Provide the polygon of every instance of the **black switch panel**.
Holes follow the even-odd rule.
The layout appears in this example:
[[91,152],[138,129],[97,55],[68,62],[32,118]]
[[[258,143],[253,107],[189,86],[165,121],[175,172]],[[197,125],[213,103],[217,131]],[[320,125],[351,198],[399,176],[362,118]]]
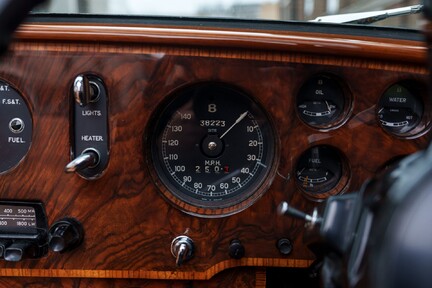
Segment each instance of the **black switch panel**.
[[108,98],[106,88],[102,80],[97,76],[90,74],[84,75],[88,80],[90,85],[91,97],[89,97],[89,102],[84,104],[79,102],[74,96],[73,87],[71,92],[72,122],[70,134],[72,139],[71,142],[73,146],[71,150],[71,156],[72,160],[82,155],[90,152],[97,155],[97,160],[94,165],[75,171],[81,176],[86,179],[96,179],[100,177],[107,166],[109,159],[109,146],[108,123]]

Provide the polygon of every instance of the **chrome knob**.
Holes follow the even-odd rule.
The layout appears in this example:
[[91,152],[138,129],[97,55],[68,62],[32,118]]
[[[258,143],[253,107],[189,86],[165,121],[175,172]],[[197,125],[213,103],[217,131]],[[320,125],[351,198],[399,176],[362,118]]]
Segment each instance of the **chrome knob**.
[[99,163],[99,159],[100,159],[98,151],[94,149],[87,149],[79,156],[66,165],[65,170],[66,173],[73,173],[87,168],[91,168],[95,167]]
[[190,237],[183,235],[177,237],[172,241],[171,246],[171,252],[175,259],[176,257],[176,266],[180,266],[185,262],[189,260],[193,257],[194,253],[194,243],[193,241]]

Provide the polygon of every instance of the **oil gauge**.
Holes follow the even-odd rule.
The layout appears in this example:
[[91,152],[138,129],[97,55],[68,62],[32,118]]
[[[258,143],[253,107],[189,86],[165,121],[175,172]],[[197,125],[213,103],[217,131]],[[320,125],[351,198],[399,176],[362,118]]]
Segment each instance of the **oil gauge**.
[[403,135],[414,129],[421,121],[423,114],[424,107],[423,103],[413,90],[409,84],[399,83],[393,85],[387,89],[380,99],[378,107],[378,116],[381,126],[388,131],[395,134]]
[[318,74],[307,81],[301,88],[297,97],[297,111],[300,118],[307,124],[316,128],[327,128],[336,126],[341,123],[344,119],[346,109],[349,103],[348,99],[346,99],[348,95],[335,77],[325,74]]
[[340,193],[345,185],[347,180],[347,165],[345,159],[337,149],[326,145],[321,145],[319,146],[315,146],[305,151],[300,157],[298,161],[295,173],[297,185],[308,196],[315,199],[323,199],[330,195],[332,195]]

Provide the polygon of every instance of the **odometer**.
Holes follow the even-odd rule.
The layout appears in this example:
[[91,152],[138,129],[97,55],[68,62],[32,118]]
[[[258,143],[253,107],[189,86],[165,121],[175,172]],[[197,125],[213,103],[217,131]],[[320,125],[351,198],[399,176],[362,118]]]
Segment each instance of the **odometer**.
[[164,185],[161,190],[167,199],[187,213],[210,217],[222,216],[237,212],[249,206],[263,194],[274,173],[275,141],[273,128],[265,112],[255,100],[241,91],[226,85],[207,83],[188,87],[174,94],[166,104],[160,109],[153,126],[150,130],[150,146],[152,162],[158,177]]

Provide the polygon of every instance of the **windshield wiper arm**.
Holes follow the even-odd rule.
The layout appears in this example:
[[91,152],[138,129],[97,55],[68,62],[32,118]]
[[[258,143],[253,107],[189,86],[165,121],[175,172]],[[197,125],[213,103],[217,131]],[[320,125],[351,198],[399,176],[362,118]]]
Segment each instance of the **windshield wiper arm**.
[[377,11],[370,12],[352,13],[333,15],[325,16],[320,16],[310,22],[333,23],[339,23],[362,24],[369,24],[389,18],[403,15],[416,14],[422,12],[424,8],[424,5],[416,5],[399,8]]

